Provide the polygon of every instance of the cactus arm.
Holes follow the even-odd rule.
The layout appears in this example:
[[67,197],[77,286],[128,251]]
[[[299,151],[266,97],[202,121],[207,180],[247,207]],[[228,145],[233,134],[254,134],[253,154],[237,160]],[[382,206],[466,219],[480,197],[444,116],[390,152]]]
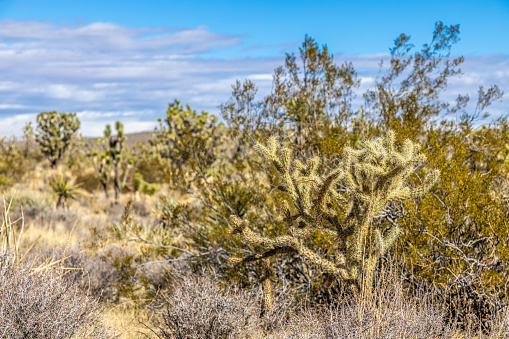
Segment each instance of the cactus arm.
[[[310,250],[294,237],[290,236],[281,236],[273,238],[262,237],[257,235],[249,229],[247,220],[241,220],[232,214],[230,220],[234,226],[229,232],[240,236],[240,239],[252,245],[257,245],[269,249],[264,254],[254,255],[244,258],[233,258],[232,262],[240,262],[257,260],[262,259],[281,253],[289,253],[296,252],[303,256],[304,259],[322,268],[325,272],[339,276],[345,279],[350,279],[349,275],[345,269],[336,267],[334,263],[326,259],[322,258],[318,255]],[[339,254],[336,261],[340,265],[345,265],[346,261],[344,256]]]

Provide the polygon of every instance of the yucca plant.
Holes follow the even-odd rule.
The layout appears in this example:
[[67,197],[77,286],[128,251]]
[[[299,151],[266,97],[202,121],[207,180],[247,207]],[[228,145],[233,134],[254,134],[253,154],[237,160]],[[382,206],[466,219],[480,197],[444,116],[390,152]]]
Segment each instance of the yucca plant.
[[49,185],[58,199],[56,206],[57,208],[65,205],[66,201],[75,199],[79,192],[78,191],[82,184],[80,183],[77,184],[62,175],[54,175],[50,180]]

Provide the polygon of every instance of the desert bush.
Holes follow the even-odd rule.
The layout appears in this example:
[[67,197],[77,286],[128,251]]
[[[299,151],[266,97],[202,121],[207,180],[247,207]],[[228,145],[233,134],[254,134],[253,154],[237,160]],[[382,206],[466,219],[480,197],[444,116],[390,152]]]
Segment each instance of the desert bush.
[[347,62],[341,65],[336,64],[326,45],[320,46],[314,39],[306,35],[297,56],[293,53],[286,54],[284,65],[276,68],[274,72],[271,93],[262,99],[256,100],[257,89],[253,81],[247,80],[243,83],[237,81],[232,87],[232,96],[229,101],[220,106],[222,116],[236,135],[240,136],[241,144],[253,144],[253,137],[255,142],[263,140],[274,134],[281,137],[290,135],[298,151],[308,156],[317,151],[323,154],[324,146],[333,139],[335,143],[343,143],[337,137],[348,128],[349,120],[353,113],[350,107],[354,88],[359,86],[360,82],[352,64]]
[[[65,253],[77,254],[70,257],[65,260],[65,266],[67,270],[64,276],[66,280],[79,287],[82,292],[95,299],[100,302],[112,302],[117,300],[118,290],[115,284],[119,279],[119,275],[113,263],[107,253],[103,254],[94,254],[74,248],[68,248]],[[57,258],[63,257],[65,251],[59,250],[48,251],[40,253],[40,255],[47,256],[51,256]]]
[[[14,181],[9,177],[3,174],[0,174],[0,190],[4,190],[7,188],[8,188],[13,185]],[[3,170],[0,168],[1,171],[5,171],[5,167]]]
[[404,295],[402,285],[397,280],[383,282],[383,286],[379,286],[370,297],[362,296],[350,297],[337,301],[336,305],[316,310],[312,309],[303,311],[293,317],[279,328],[274,331],[275,335],[270,335],[269,338],[321,339],[330,338],[374,338],[378,339],[387,338],[456,338],[456,332],[453,327],[446,322],[445,311],[440,307],[433,304],[429,295],[425,295],[418,299],[410,299]]
[[158,222],[163,228],[168,229],[172,229],[181,227],[186,220],[192,220],[193,218],[194,209],[192,205],[187,203],[180,203],[172,199],[170,199],[165,196],[160,196],[158,201],[155,206],[155,212]]
[[37,270],[29,263],[11,264],[6,261],[3,254],[0,258],[0,336],[12,338],[107,338],[112,337],[105,328],[101,326],[99,308],[98,303],[84,294],[76,287],[66,281],[62,278],[62,271],[54,271],[46,269]]
[[172,294],[165,298],[168,306],[164,313],[160,330],[163,338],[185,339],[198,338],[248,338],[260,324],[258,318],[259,308],[256,297],[246,292],[231,288],[221,289],[212,277],[200,276],[186,276],[172,290]]
[[149,217],[150,216],[152,212],[150,206],[144,201],[133,201],[132,203],[134,214],[140,217],[145,218]]
[[0,139],[0,191],[4,191],[10,187],[15,183],[21,180],[25,174],[29,171],[32,166],[29,160],[23,156],[23,151],[17,144],[17,140],[15,137],[9,138],[3,135]]
[[90,161],[89,153],[86,152],[83,160],[78,161],[69,167],[68,173],[70,177],[75,178],[75,181],[82,184],[81,188],[86,192],[93,193],[97,190],[103,188],[98,179],[98,175],[93,166],[91,166]]
[[[23,206],[23,214],[28,224],[36,225],[42,228],[46,226],[53,225],[58,222],[64,224],[70,230],[75,222],[81,218],[81,214],[75,210],[71,209],[56,209],[52,207],[44,205],[35,205],[31,206]],[[12,215],[12,220],[18,220],[21,216],[21,210],[13,204],[11,213]],[[54,205],[54,202],[50,203]]]
[[49,196],[43,192],[21,191],[14,194],[5,194],[5,200],[11,203],[13,207],[17,208],[21,206],[23,207],[44,206],[48,207],[53,205],[53,199]]

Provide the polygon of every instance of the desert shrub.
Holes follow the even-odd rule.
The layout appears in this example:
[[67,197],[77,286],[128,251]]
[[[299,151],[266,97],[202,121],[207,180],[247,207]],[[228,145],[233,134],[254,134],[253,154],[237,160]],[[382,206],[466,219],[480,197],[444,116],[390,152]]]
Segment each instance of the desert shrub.
[[489,328],[493,312],[504,307],[507,303],[507,268],[509,264],[509,258],[507,254],[508,238],[508,207],[504,197],[504,183],[508,174],[506,165],[500,158],[500,154],[504,149],[505,122],[473,131],[447,129],[428,131],[425,143],[426,152],[432,165],[441,170],[442,176],[440,181],[428,196],[417,199],[399,208],[400,215],[407,215],[397,219],[403,227],[403,241],[399,252],[407,268],[407,278],[415,287],[423,283],[436,285],[443,289],[450,315],[465,320],[470,317],[475,317],[485,330]]
[[[79,287],[82,292],[101,302],[111,302],[117,299],[118,290],[115,284],[119,279],[119,275],[110,257],[106,254],[92,254],[80,250],[76,248],[69,248],[64,252],[68,254],[78,253],[65,260],[65,267],[69,269],[64,276],[66,280]],[[54,251],[43,253],[43,254],[57,258],[61,258],[64,253],[62,250]]]
[[5,200],[10,203],[14,208],[23,207],[44,206],[48,207],[53,205],[53,201],[48,195],[41,192],[22,191],[14,194],[9,194],[5,195]]
[[145,218],[150,216],[152,211],[147,203],[143,201],[133,201],[132,204],[134,214],[140,217]]
[[111,337],[106,329],[101,326],[99,308],[98,303],[84,294],[75,286],[62,279],[62,272],[42,269],[38,270],[33,268],[29,263],[15,264],[9,264],[1,255],[0,266],[0,336],[12,338],[107,338]]
[[193,218],[194,209],[192,205],[187,203],[180,203],[172,199],[170,199],[165,196],[160,196],[158,201],[155,206],[155,212],[158,222],[163,228],[168,229],[172,229],[176,228],[181,227],[185,220],[192,220]]
[[249,337],[259,324],[258,318],[259,308],[256,297],[246,292],[231,288],[221,289],[213,278],[204,276],[187,276],[172,290],[172,294],[165,299],[168,304],[167,310],[163,314],[163,318],[160,330],[163,338],[185,339],[198,338],[240,338]]
[[23,156],[23,151],[17,144],[17,138],[7,138],[5,135],[0,138],[0,191],[4,191],[23,178],[23,177],[32,167],[29,160]]
[[[40,226],[47,225],[53,225],[57,222],[63,223],[70,230],[75,222],[80,219],[81,215],[77,211],[70,209],[56,209],[53,207],[42,205],[35,205],[31,206],[27,206],[23,207],[23,214],[27,223],[36,224]],[[18,220],[21,216],[21,209],[13,204],[12,211],[13,220]]]
[[[140,223],[135,217],[133,204],[130,200],[125,207],[120,220],[111,223],[105,227],[91,227],[91,240],[87,246],[87,250],[97,254],[94,259],[96,265],[105,266],[105,274],[108,274],[106,285],[109,295],[107,300],[117,302],[121,300],[130,299],[138,306],[157,305],[161,303],[160,292],[167,287],[167,271],[171,270],[170,262],[181,254],[182,250],[175,246],[179,239],[175,239],[159,225],[151,220],[147,223]],[[86,279],[94,277],[94,272],[84,278]],[[104,260],[104,264],[96,261],[97,259]],[[106,266],[113,271],[107,273]],[[115,296],[111,300],[112,292]]]
[[240,145],[253,145],[253,141],[260,142],[272,135],[286,136],[292,140],[298,151],[308,156],[316,152],[324,153],[324,147],[328,142],[343,143],[338,136],[345,132],[352,114],[351,105],[354,88],[359,86],[360,82],[352,63],[336,64],[326,45],[321,46],[312,38],[306,35],[297,55],[287,52],[283,66],[277,67],[273,73],[272,92],[259,101],[256,97],[258,87],[249,79],[242,83],[238,81],[232,85],[232,97],[225,103],[220,106],[222,116],[236,135],[240,136]]
[[101,188],[100,182],[98,182],[96,173],[94,169],[90,164],[90,161],[87,157],[86,160],[78,162],[71,167],[70,167],[69,171],[70,176],[74,178],[76,182],[78,182],[82,184],[81,188],[87,192],[92,193]]
[[[14,182],[15,181],[11,178],[3,174],[0,174],[0,190],[2,190],[2,191],[12,186]],[[5,168],[3,169],[0,168],[0,171],[5,171]]]
[[444,310],[431,304],[428,296],[421,296],[421,300],[413,300],[405,297],[401,284],[396,281],[385,282],[383,288],[378,288],[373,296],[367,297],[363,296],[341,300],[334,306],[330,306],[326,309],[306,310],[295,316],[282,326],[274,331],[275,335],[268,336],[272,338],[318,339],[327,338],[374,338],[378,339],[387,338],[455,338],[455,332],[452,326],[446,323]]

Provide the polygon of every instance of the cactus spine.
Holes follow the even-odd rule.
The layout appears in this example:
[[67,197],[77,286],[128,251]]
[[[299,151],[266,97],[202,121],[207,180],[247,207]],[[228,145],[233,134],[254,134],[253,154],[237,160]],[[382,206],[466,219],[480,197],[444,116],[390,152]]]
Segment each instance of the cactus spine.
[[[281,253],[298,253],[305,260],[321,268],[326,276],[344,280],[351,291],[358,294],[362,288],[371,286],[376,263],[394,243],[400,233],[399,227],[394,226],[383,235],[381,230],[372,228],[372,219],[390,202],[400,202],[425,194],[439,178],[439,170],[430,171],[420,186],[411,188],[406,183],[416,166],[426,160],[425,155],[419,153],[420,146],[405,139],[400,151],[396,150],[394,132],[389,131],[385,137],[366,141],[356,150],[348,147],[344,150],[342,162],[338,168],[325,175],[318,175],[319,157],[313,157],[303,164],[298,160],[293,160],[292,151],[288,148],[281,148],[275,137],[269,138],[267,147],[259,144],[255,147],[277,170],[280,182],[277,188],[285,194],[287,199],[283,203],[282,212],[287,234],[273,238],[262,237],[254,233],[249,227],[249,221],[240,219],[234,215],[229,216],[233,227],[229,232],[239,236],[242,241],[264,248],[262,252],[242,258],[230,258],[232,262],[237,263],[265,259]],[[334,237],[338,243],[335,261],[319,256],[304,245],[303,240],[311,236],[316,230]],[[366,250],[365,246],[368,235],[372,237],[374,244],[373,249]],[[338,190],[340,181],[344,189]],[[271,291],[271,287],[266,287],[266,291]]]

